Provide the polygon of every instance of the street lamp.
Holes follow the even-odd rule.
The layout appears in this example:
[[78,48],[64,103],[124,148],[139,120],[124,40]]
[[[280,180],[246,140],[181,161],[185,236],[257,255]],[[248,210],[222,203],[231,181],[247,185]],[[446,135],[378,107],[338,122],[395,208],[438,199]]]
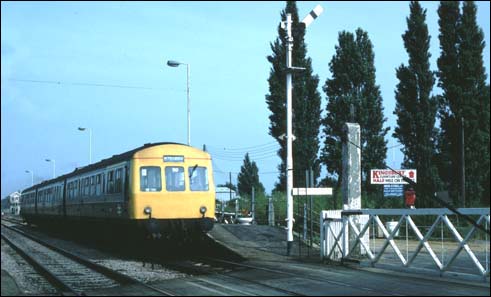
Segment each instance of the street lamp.
[[57,177],[56,176],[55,169],[55,160],[53,159],[45,159],[45,161],[50,162],[54,163],[53,164],[53,178]]
[[33,186],[33,171],[29,170],[25,170],[26,173],[31,173],[31,186]]
[[187,143],[190,147],[190,99],[190,89],[189,84],[190,80],[189,75],[190,77],[190,69],[189,71],[190,65],[188,64],[179,62],[171,60],[167,60],[167,65],[171,67],[177,67],[180,65],[186,65],[187,69]]
[[87,128],[89,131],[89,166],[92,162],[92,148],[91,150],[92,142],[92,129],[90,128],[78,127],[78,130],[81,131],[85,131]]

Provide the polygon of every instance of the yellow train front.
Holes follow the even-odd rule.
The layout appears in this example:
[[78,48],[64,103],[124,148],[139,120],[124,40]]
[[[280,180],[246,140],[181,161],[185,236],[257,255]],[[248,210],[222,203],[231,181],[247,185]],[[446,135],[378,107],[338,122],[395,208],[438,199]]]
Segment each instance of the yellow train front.
[[89,233],[100,231],[114,235],[118,234],[143,236],[147,238],[184,237],[202,234],[212,229],[214,221],[215,193],[210,155],[206,152],[186,145],[174,143],[155,143],[145,145],[76,170],[72,172],[27,188],[22,192],[21,203],[21,214],[27,222],[54,228],[61,228]]
[[144,227],[148,234],[155,238],[171,234],[194,234],[198,232],[206,232],[212,229],[214,221],[215,199],[215,192],[212,174],[211,156],[203,151],[187,146],[175,144],[168,144],[146,148],[135,153],[131,162],[129,209],[129,219],[137,221],[139,225]]

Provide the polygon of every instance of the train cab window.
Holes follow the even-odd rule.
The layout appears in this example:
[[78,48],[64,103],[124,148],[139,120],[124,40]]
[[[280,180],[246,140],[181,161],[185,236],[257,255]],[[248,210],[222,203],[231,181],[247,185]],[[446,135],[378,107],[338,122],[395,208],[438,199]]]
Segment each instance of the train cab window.
[[166,186],[166,190],[169,191],[183,191],[185,190],[184,167],[179,167],[169,166],[165,168]]
[[208,191],[209,187],[207,171],[207,167],[201,167],[195,166],[193,167],[189,167],[188,169],[190,180],[190,190],[193,191]]
[[161,177],[161,169],[160,167],[152,166],[146,166],[144,167],[140,167],[140,191],[147,192],[153,192],[160,191],[162,190]]

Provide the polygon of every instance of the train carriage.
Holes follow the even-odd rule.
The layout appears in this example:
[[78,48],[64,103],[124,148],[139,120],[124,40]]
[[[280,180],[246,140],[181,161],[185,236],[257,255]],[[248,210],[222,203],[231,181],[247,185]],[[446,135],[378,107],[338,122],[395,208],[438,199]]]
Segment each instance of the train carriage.
[[95,227],[99,226],[113,230],[121,229],[123,233],[134,232],[155,238],[171,235],[180,236],[186,233],[201,233],[209,231],[213,227],[215,203],[211,158],[208,153],[186,145],[175,143],[156,143],[146,145],[76,170],[70,173],[31,187],[23,191],[22,200],[22,216],[31,223],[68,226],[72,224]]

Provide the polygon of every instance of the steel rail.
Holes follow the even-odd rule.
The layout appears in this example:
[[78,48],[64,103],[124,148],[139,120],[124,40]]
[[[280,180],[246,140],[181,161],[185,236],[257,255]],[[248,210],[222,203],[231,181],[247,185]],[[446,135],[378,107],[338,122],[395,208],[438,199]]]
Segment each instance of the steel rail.
[[144,283],[127,275],[111,269],[105,266],[98,264],[80,256],[74,254],[68,251],[61,248],[57,247],[38,238],[30,234],[24,232],[15,228],[10,227],[3,224],[1,225],[28,238],[44,246],[61,254],[66,257],[79,263],[121,284],[136,284],[145,287],[149,289],[160,293],[166,296],[175,296],[175,294],[169,291],[164,290]]

